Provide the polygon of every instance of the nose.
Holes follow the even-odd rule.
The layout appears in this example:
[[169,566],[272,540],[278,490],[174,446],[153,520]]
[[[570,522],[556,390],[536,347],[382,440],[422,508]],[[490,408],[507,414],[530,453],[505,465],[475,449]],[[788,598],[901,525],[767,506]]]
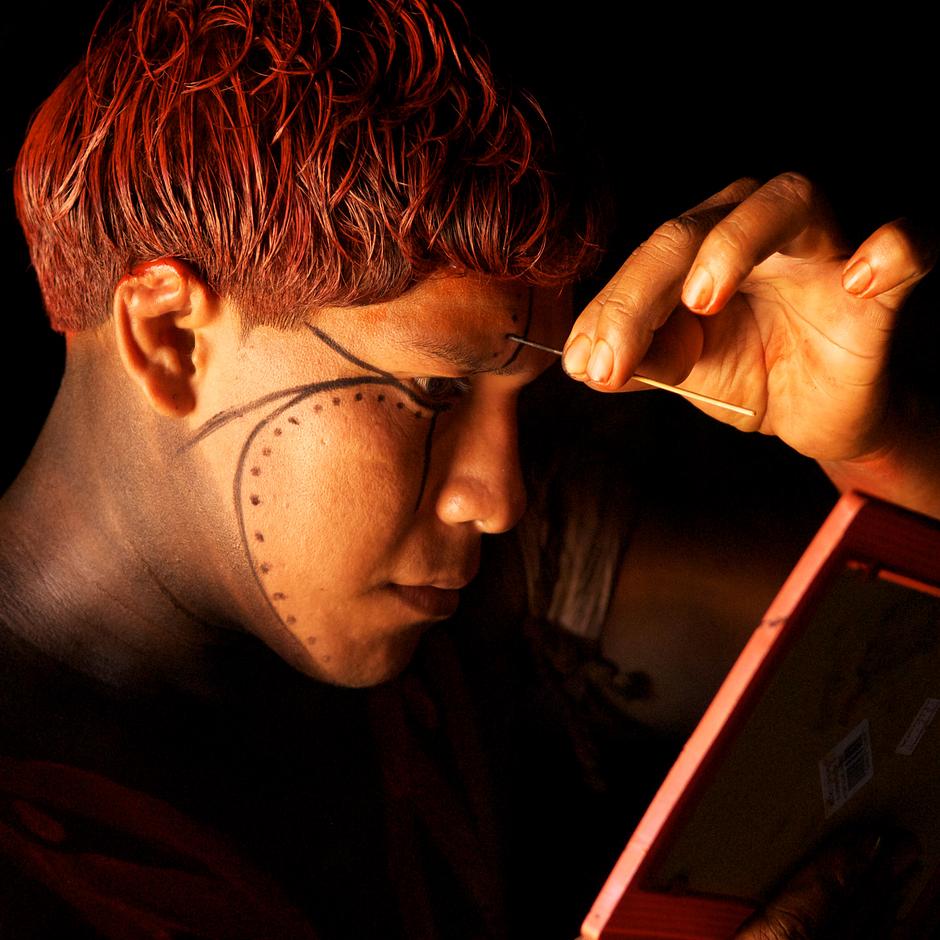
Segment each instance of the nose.
[[526,495],[519,458],[517,421],[515,402],[510,401],[487,407],[481,405],[452,428],[442,482],[436,498],[437,516],[447,524],[456,525],[470,524],[481,533],[499,533],[512,528],[523,514],[526,504]]

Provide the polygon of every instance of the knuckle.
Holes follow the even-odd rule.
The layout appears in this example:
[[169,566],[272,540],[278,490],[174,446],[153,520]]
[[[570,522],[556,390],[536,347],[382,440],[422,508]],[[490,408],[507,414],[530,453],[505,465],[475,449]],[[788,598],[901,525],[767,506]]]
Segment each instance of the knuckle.
[[787,171],[774,178],[771,183],[785,195],[796,201],[802,202],[808,205],[814,201],[815,195],[815,186],[809,178],[799,172]]
[[640,307],[636,298],[622,293],[614,293],[605,300],[602,310],[603,316],[616,325],[625,324],[637,320],[640,313]]
[[750,234],[735,215],[730,215],[721,221],[711,232],[704,247],[704,253],[710,256],[724,266],[738,272],[746,262],[749,251]]
[[769,936],[775,940],[811,940],[816,930],[816,924],[802,912],[797,909],[790,909],[778,907],[768,914]]
[[681,215],[660,225],[656,230],[650,244],[655,240],[661,247],[674,253],[683,253],[696,244],[701,238],[700,226],[692,217],[685,215]]

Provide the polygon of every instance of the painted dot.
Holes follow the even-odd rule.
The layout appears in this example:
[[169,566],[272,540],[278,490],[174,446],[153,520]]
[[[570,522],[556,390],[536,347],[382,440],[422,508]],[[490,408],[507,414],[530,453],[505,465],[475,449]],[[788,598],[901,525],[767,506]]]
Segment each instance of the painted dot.
[[336,406],[340,405],[341,401],[341,399],[337,397],[332,398],[332,403],[335,407]]
[[404,403],[402,402],[396,402],[396,407],[400,410],[404,408]]
[[497,351],[492,353],[491,358],[494,359],[498,357],[499,356],[499,352]]
[[260,504],[261,502],[260,496],[254,494],[250,495],[250,501],[252,505],[256,506]]
[[259,531],[256,531],[254,534],[256,541],[260,542],[264,542],[264,538],[263,534]]
[[423,416],[422,412],[418,411],[414,411],[414,416],[417,420],[418,419],[422,418]]
[[300,424],[299,420],[296,417],[292,416],[288,418],[288,422],[294,425],[298,425]]
[[285,620],[286,624],[290,626],[296,624],[296,617],[293,615],[288,615]]
[[356,402],[361,402],[363,399],[363,394],[361,393],[356,393],[355,398]]
[[256,477],[260,475],[261,471],[260,467],[255,466],[251,468],[251,474]]
[[265,456],[270,456],[271,452],[271,448],[269,447],[264,447],[262,450],[262,454]]
[[286,599],[286,595],[282,592],[274,592],[272,596],[275,601],[282,601]]
[[262,574],[266,574],[269,573],[271,566],[267,563],[263,563],[258,567]]
[[322,662],[326,663],[330,662],[332,657],[330,655],[326,655],[322,657]]
[[278,427],[274,429],[274,436],[281,436],[282,432],[282,429]]
[[306,642],[310,645],[315,645],[317,641],[317,637],[315,636],[309,636],[306,638]]
[[322,410],[322,405],[318,404],[314,405],[314,409],[316,413],[320,413]]
[[516,314],[512,314],[511,317],[511,321],[514,323],[518,322],[518,315]]
[[385,401],[385,395],[380,393],[377,397],[377,401],[381,403]]

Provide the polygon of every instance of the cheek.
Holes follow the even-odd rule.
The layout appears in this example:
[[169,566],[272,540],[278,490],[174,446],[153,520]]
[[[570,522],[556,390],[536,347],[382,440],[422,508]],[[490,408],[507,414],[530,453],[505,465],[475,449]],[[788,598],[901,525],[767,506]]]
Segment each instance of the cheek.
[[239,463],[235,496],[243,545],[259,587],[272,611],[287,629],[310,647],[321,641],[325,630],[347,617],[365,592],[385,580],[412,529],[430,416],[393,389],[374,387],[321,393],[273,413],[258,423],[243,448]]

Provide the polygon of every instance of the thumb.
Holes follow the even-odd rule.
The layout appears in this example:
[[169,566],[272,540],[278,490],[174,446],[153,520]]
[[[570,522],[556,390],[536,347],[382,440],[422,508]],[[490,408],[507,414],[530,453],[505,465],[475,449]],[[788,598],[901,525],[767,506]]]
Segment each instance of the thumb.
[[917,283],[928,273],[936,262],[940,243],[935,233],[929,233],[905,219],[898,219],[880,227],[862,243],[843,268],[842,285],[847,292],[861,299],[876,298],[892,310],[897,310]]

